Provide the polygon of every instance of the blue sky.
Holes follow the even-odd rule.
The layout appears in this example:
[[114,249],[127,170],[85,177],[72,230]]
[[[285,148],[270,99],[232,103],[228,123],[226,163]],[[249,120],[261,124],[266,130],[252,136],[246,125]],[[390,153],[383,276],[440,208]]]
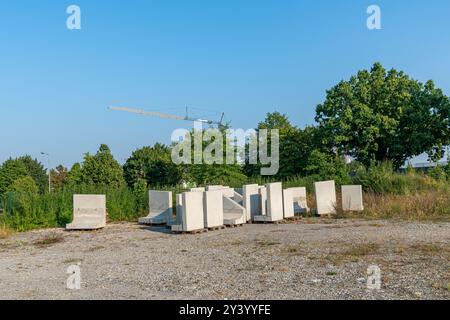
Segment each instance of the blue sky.
[[[185,105],[198,108],[195,115],[216,118],[222,110],[235,128],[252,128],[270,112],[276,110],[287,114],[295,125],[302,126],[314,123],[315,106],[324,100],[325,91],[341,80],[378,61],[388,68],[395,67],[422,81],[433,79],[446,94],[450,94],[450,2],[446,0],[400,0],[390,1],[340,0],[292,1],[236,0],[84,1],[42,1],[17,0],[0,2],[0,133],[0,162],[11,156],[29,154],[43,161],[40,151],[51,153],[52,166],[61,163],[68,166],[81,159],[84,152],[94,153],[101,143],[107,143],[121,163],[137,148],[160,141],[168,144],[172,130],[191,124],[177,121],[143,117],[106,111],[109,105],[122,105],[181,114]],[[82,30],[72,32],[66,28],[66,8],[72,4],[80,5],[82,12]],[[371,31],[366,28],[366,9],[371,4],[378,4],[382,11],[382,30]]]

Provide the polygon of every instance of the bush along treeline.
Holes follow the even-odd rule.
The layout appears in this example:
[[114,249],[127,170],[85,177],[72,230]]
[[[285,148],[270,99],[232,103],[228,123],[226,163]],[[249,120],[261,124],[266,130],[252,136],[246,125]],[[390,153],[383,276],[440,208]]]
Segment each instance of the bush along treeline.
[[[425,153],[436,163],[444,157],[446,146],[450,145],[450,99],[430,81],[423,84],[396,70],[387,71],[377,62],[371,69],[361,71],[347,81],[342,81],[327,92],[325,101],[316,108],[316,125],[299,128],[293,125],[287,116],[278,112],[269,113],[256,129],[278,129],[280,134],[280,168],[276,176],[261,177],[259,165],[198,164],[188,165],[173,164],[171,157],[172,147],[158,143],[134,151],[123,166],[116,161],[107,145],[101,145],[95,155],[85,154],[82,163],[76,163],[69,170],[61,165],[51,170],[51,193],[48,189],[48,177],[42,164],[29,156],[6,160],[0,167],[0,222],[18,230],[45,227],[64,226],[72,217],[72,194],[79,193],[106,194],[109,220],[132,220],[146,213],[148,206],[147,189],[152,188],[181,192],[185,188],[197,185],[218,184],[239,187],[247,183],[264,183],[282,180],[286,187],[305,186],[311,194],[314,181],[333,179],[339,184],[361,184],[366,192],[375,195],[413,195],[429,191],[443,192],[444,201],[449,198],[450,164],[437,166],[424,173],[416,172],[413,168],[398,171],[409,158]],[[349,164],[344,161],[349,158],[355,160]]]

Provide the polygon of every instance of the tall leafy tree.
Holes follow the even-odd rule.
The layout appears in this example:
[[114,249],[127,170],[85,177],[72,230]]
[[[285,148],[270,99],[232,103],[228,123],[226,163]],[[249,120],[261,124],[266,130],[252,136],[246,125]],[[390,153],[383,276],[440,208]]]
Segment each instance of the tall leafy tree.
[[67,168],[59,164],[56,168],[51,170],[51,183],[52,187],[54,190],[58,190],[62,188],[67,182],[69,173]]
[[88,185],[111,186],[119,187],[125,184],[122,167],[114,158],[108,146],[103,143],[95,155],[85,154],[84,161],[81,170],[81,182]]
[[450,100],[440,89],[435,88],[433,81],[423,84],[396,70],[386,71],[381,64],[376,63],[370,71],[362,70],[348,81],[343,81],[328,91],[325,102],[317,106],[316,117],[324,145],[340,154],[349,154],[364,164],[369,165],[373,160],[380,161],[392,161],[396,167],[400,167],[408,158],[427,152],[433,161],[442,157],[444,153],[444,147],[450,143]]
[[36,159],[33,159],[31,156],[27,155],[18,158],[18,161],[22,162],[25,166],[27,170],[27,174],[32,177],[37,186],[40,193],[44,193],[48,191],[48,176],[43,164]]
[[6,192],[11,184],[18,179],[28,176],[27,168],[24,163],[15,159],[9,159],[3,163],[0,167],[0,193]]
[[158,143],[151,147],[150,146],[144,147],[133,152],[131,157],[126,162],[123,168],[125,180],[130,187],[133,187],[137,184],[142,184],[143,180],[148,185],[177,185],[182,179],[182,172],[181,167],[174,164],[171,159],[171,148],[162,144]]

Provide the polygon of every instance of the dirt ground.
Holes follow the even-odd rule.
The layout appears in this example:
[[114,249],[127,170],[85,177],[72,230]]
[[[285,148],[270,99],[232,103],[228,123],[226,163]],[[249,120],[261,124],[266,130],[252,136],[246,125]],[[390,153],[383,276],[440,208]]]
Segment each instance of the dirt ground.
[[[0,299],[249,299],[253,300],[268,299],[450,299],[450,222],[427,223],[388,221],[338,220],[328,219],[304,219],[289,224],[271,225],[250,225],[193,235],[174,235],[164,228],[146,227],[131,223],[112,224],[103,230],[92,232],[67,232],[61,229],[45,230],[16,234],[7,239],[0,240]],[[367,267],[377,265],[381,271],[382,290],[368,290],[367,285]],[[81,290],[71,290],[67,288],[68,267],[78,266],[81,273]]]

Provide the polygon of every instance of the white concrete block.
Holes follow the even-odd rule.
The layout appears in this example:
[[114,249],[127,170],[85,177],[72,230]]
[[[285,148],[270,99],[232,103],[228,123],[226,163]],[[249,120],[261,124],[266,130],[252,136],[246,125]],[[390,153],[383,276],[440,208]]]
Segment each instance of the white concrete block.
[[294,205],[293,190],[291,189],[285,189],[287,190],[283,190],[283,202],[284,218],[291,218],[295,216],[294,209]]
[[306,188],[304,187],[297,187],[293,188],[289,188],[290,191],[291,189],[293,193],[294,209],[294,213],[297,214],[309,212],[310,210],[307,203],[307,195]]
[[342,202],[343,210],[346,211],[364,211],[362,186],[360,185],[346,185],[341,187],[342,193]]
[[203,198],[203,192],[193,191],[195,192],[186,192],[182,194],[182,210],[181,223],[172,225],[172,231],[181,231],[188,232],[200,230],[204,229],[204,221]]
[[73,195],[73,223],[65,225],[67,230],[94,230],[104,228],[106,225],[106,195]]
[[246,223],[246,211],[244,207],[240,205],[230,198],[224,195],[223,197],[223,201],[224,225],[238,225]]
[[234,195],[232,199],[236,202],[241,205],[243,205],[243,196],[237,192],[235,190]]
[[243,190],[243,206],[246,210],[247,217],[247,221],[251,221],[253,217],[258,215],[262,215],[261,208],[261,196],[259,192],[259,186],[255,184],[256,185],[244,185]]
[[259,187],[260,201],[260,211],[262,216],[267,215],[267,191],[266,187],[262,186]]
[[199,187],[195,188],[191,188],[190,191],[193,192],[205,192],[206,190],[206,188],[204,187]]
[[149,216],[138,219],[140,224],[165,224],[169,223],[172,219],[173,210],[172,197],[172,192],[160,191],[149,191]]
[[225,187],[222,189],[224,196],[225,196],[229,198],[233,198],[235,194],[235,193],[234,189],[233,189],[229,187]]
[[220,185],[214,185],[212,186],[208,186],[206,187],[206,191],[213,191],[220,190],[224,189],[224,186]]
[[223,226],[224,222],[223,198],[223,194],[221,190],[214,191],[206,191],[204,194],[204,228],[213,228]]
[[336,204],[337,206],[336,196],[335,181],[324,181],[322,182],[317,182],[314,184],[316,201],[316,206],[317,214],[321,215],[334,214],[336,213]]
[[267,209],[266,215],[256,216],[254,217],[254,221],[259,222],[273,222],[280,221],[284,219],[283,206],[283,196],[282,183],[271,183],[266,185],[267,198],[266,203],[266,211]]

